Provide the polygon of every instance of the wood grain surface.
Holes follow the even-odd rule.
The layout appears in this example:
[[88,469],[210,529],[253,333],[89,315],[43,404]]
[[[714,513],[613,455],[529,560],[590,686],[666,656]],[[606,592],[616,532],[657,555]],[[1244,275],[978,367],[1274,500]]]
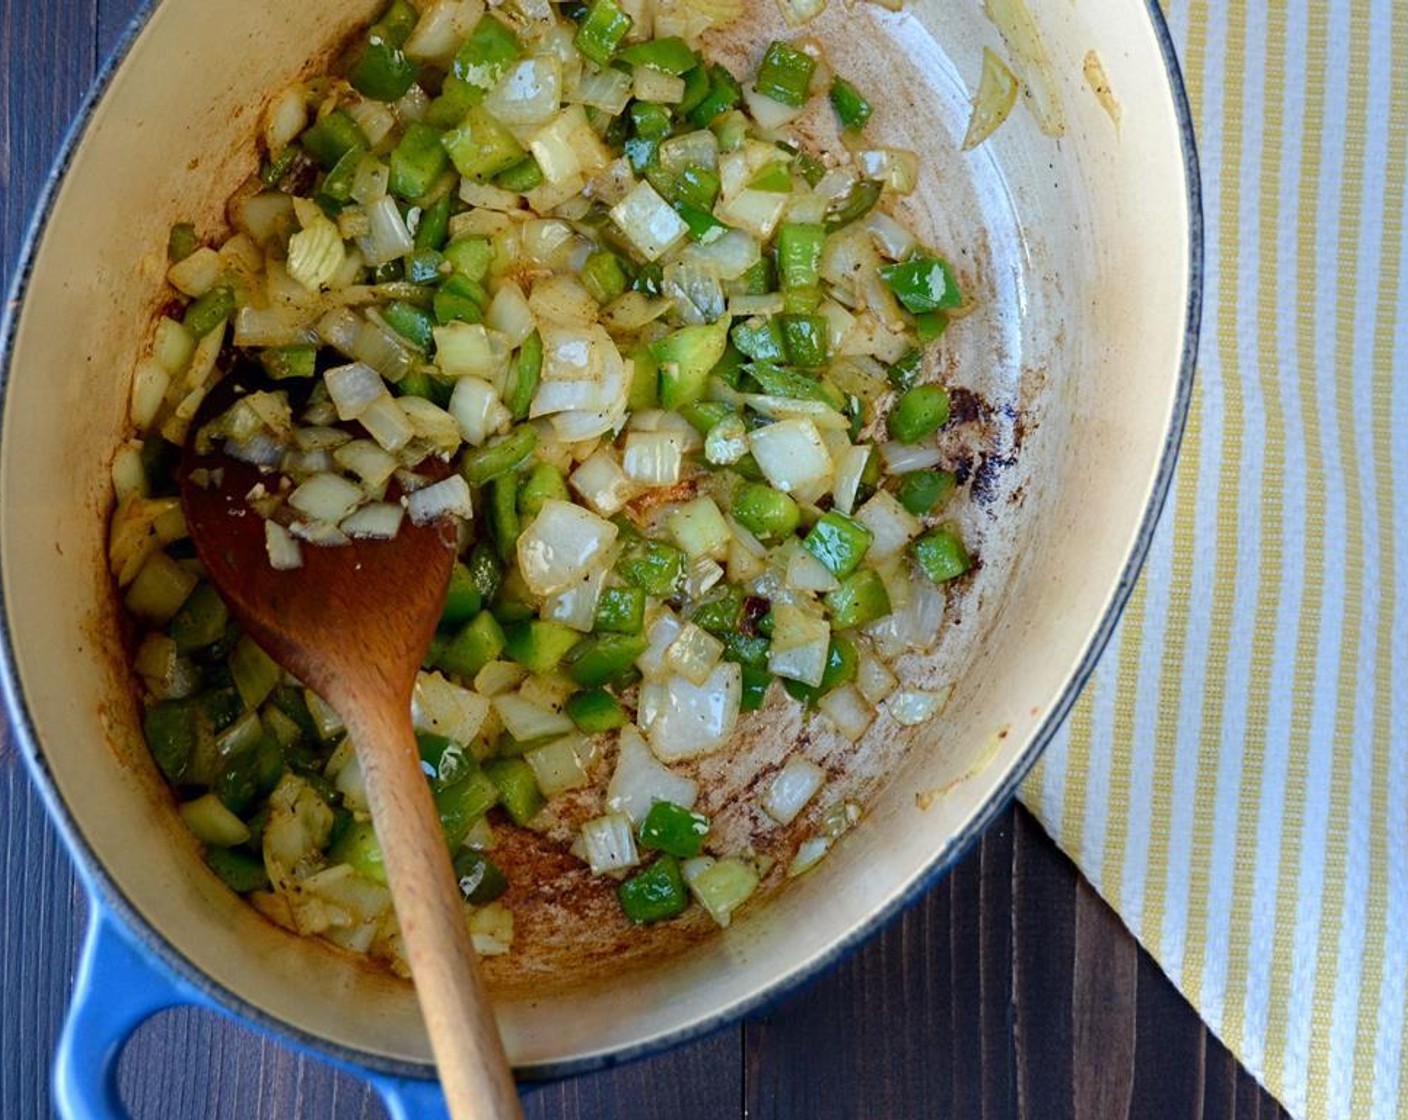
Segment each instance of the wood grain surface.
[[[669,1053],[609,1071],[525,1090],[525,1109],[531,1120],[724,1120],[912,1120],[938,1118],[1273,1120],[1284,1113],[1234,1061],[1028,815],[1012,808],[954,871],[859,952],[802,990],[745,1023]],[[0,1118],[30,1120],[51,1116],[49,1064],[66,1005],[87,911],[83,893],[16,752],[0,739]],[[126,1102],[137,1120],[368,1120],[385,1114],[366,1086],[209,1012],[172,1011],[147,1023],[123,1053],[120,1080]],[[68,123],[138,5],[134,0],[0,0],[0,287],[8,289],[31,209]]]

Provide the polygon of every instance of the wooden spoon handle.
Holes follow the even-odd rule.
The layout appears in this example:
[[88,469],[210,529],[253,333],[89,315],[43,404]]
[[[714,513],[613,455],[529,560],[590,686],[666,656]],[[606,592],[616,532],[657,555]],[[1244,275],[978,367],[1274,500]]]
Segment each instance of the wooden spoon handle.
[[428,785],[420,768],[420,757],[406,702],[376,703],[366,696],[347,702],[342,713],[358,754],[401,932],[450,1115],[456,1120],[517,1120],[523,1115],[512,1075],[471,943],[452,867]]

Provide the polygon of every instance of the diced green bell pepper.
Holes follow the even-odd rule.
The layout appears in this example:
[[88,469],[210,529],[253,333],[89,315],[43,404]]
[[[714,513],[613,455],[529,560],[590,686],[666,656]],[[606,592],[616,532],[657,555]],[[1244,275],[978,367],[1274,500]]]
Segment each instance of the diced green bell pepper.
[[300,139],[304,149],[329,171],[352,149],[367,150],[370,146],[366,135],[349,114],[339,109],[321,118],[303,132]]
[[668,543],[638,536],[622,540],[621,552],[616,563],[616,570],[626,582],[643,589],[650,596],[663,599],[675,594],[684,569],[684,556],[681,551]]
[[613,695],[604,689],[599,688],[582,691],[568,698],[563,709],[579,730],[587,734],[597,734],[618,729],[628,723],[628,715]]
[[829,322],[824,316],[809,314],[784,314],[777,317],[788,361],[793,365],[806,369],[817,369],[825,365],[829,358]]
[[515,420],[520,421],[526,419],[539,386],[543,354],[543,348],[540,333],[535,330],[523,343],[511,370],[511,383],[504,397],[506,405]]
[[556,670],[563,659],[577,644],[581,637],[579,633],[560,623],[545,620],[535,619],[508,625],[504,628],[505,644],[503,651],[509,657],[534,673],[545,674]]
[[497,659],[506,648],[507,638],[495,617],[489,611],[480,611],[442,649],[435,661],[437,667],[468,681],[472,680],[485,665]]
[[229,621],[228,611],[223,600],[211,584],[201,584],[188,598],[170,622],[168,632],[180,652],[187,653],[212,645],[224,635]]
[[682,859],[693,858],[701,853],[704,839],[708,835],[710,824],[708,817],[669,801],[658,800],[653,803],[639,826],[638,837],[641,847],[662,852]]
[[245,894],[268,888],[270,882],[264,862],[261,858],[237,848],[206,847],[204,851],[205,861],[214,873],[232,890],[239,894]]
[[779,227],[777,241],[777,266],[780,279],[785,288],[800,288],[813,287],[818,283],[820,266],[826,235],[824,227],[819,223],[784,223]]
[[808,55],[781,41],[774,41],[767,50],[760,65],[755,82],[757,92],[778,102],[799,109],[806,103],[809,85],[816,69],[816,61]]
[[958,532],[952,526],[941,526],[928,532],[911,545],[911,554],[925,574],[936,583],[946,582],[964,574],[973,564]]
[[521,758],[506,758],[493,761],[486,766],[485,772],[493,781],[504,809],[515,823],[521,826],[527,825],[543,806],[545,802],[531,766]]
[[644,636],[610,633],[602,633],[584,639],[576,644],[566,658],[563,667],[568,677],[583,688],[598,688],[617,683],[634,675],[636,659],[645,651],[649,643]]
[[202,338],[227,320],[236,308],[236,299],[232,289],[225,286],[218,286],[206,292],[187,307],[183,316],[183,324],[195,338]]
[[700,129],[709,128],[721,114],[738,107],[742,98],[742,86],[729,70],[718,64],[710,64],[707,69],[709,89],[706,95],[692,108],[686,111],[692,126]]
[[409,124],[389,159],[389,191],[409,203],[428,193],[448,166],[449,160],[439,131],[423,123],[414,121]]
[[835,576],[841,578],[850,575],[860,565],[874,538],[870,531],[859,522],[833,509],[822,516],[803,540],[807,550]]
[[829,93],[830,100],[842,127],[846,129],[862,129],[873,113],[872,106],[853,84],[844,78],[837,76],[832,81]]
[[909,472],[901,476],[896,496],[905,509],[914,516],[923,517],[946,503],[956,488],[956,477],[952,472],[935,470]]
[[646,593],[642,588],[634,586],[606,587],[599,596],[593,629],[599,631],[628,634],[639,634],[643,628]]
[[513,30],[495,16],[486,15],[475,24],[474,28],[457,53],[452,65],[452,75],[470,90],[475,103],[495,87],[511,67],[523,54],[522,46]]
[[[443,135],[441,141],[451,161],[462,176],[482,182],[514,165],[524,157],[524,151],[512,133],[480,105],[469,110],[461,124]],[[485,17],[480,23],[497,22],[491,17]]]
[[494,479],[518,470],[531,456],[538,443],[538,432],[531,424],[520,424],[508,433],[466,453],[461,464],[461,472],[470,486],[481,487]]
[[467,902],[476,906],[485,906],[502,896],[508,888],[508,881],[502,870],[491,860],[483,854],[468,848],[461,848],[455,855],[453,862],[454,874],[462,895]]
[[316,373],[317,348],[312,346],[267,347],[259,353],[260,362],[267,375],[274,381],[299,378],[313,378]]
[[622,882],[618,888],[618,895],[622,909],[628,919],[635,924],[645,924],[672,918],[682,913],[688,907],[689,895],[676,859],[669,855],[662,855],[649,868]]
[[948,310],[961,306],[962,296],[951,269],[946,262],[919,254],[902,263],[883,266],[879,271],[882,279],[906,309],[915,315],[941,310]]
[[633,20],[611,0],[591,0],[586,14],[579,26],[573,41],[580,52],[599,66],[605,67],[610,64],[620,44],[632,26]]
[[920,385],[903,392],[887,417],[887,429],[892,438],[904,444],[914,444],[936,433],[948,421],[950,409],[948,395],[942,387],[935,385]]
[[523,517],[536,517],[549,500],[570,501],[570,495],[566,482],[558,468],[549,463],[539,462],[534,464],[530,472],[520,485],[517,498],[518,510]]
[[540,167],[535,158],[530,155],[501,172],[495,179],[495,184],[502,189],[516,193],[526,193],[535,189],[542,185],[544,178]]
[[501,799],[501,788],[490,773],[475,766],[465,777],[434,794],[434,800],[446,842],[451,850],[459,849],[474,823]]
[[366,97],[383,102],[399,101],[415,83],[420,71],[419,65],[407,57],[400,48],[373,35],[367,41],[352,64],[348,77],[350,84]]
[[765,669],[745,665],[741,667],[742,687],[740,710],[747,712],[758,711],[764,706],[767,694],[774,679],[773,675]]
[[683,39],[677,36],[669,36],[633,44],[619,51],[616,57],[634,66],[643,66],[681,77],[698,65],[698,59]]
[[780,541],[795,532],[800,523],[800,508],[794,499],[764,483],[744,483],[735,494],[732,510],[733,517],[746,529],[765,542]]
[[826,594],[824,602],[831,614],[833,630],[842,630],[861,627],[892,613],[892,605],[884,580],[872,569],[864,568],[853,573],[841,581],[841,586]]

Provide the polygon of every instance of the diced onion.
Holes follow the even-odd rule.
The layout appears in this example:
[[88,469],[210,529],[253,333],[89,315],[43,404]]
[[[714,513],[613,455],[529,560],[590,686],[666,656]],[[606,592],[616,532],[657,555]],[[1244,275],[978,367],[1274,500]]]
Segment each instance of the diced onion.
[[452,377],[478,377],[491,382],[496,380],[507,362],[509,352],[503,337],[479,324],[453,322],[444,326],[435,328],[433,333],[437,349],[436,363],[445,374]]
[[817,865],[829,851],[832,841],[824,835],[809,837],[801,843],[787,870],[787,877],[792,878],[800,876]]
[[569,478],[570,484],[596,513],[609,517],[619,512],[638,491],[630,478],[625,474],[613,455],[604,448],[600,448],[585,460]]
[[417,676],[412,698],[412,722],[416,729],[444,736],[463,746],[467,746],[480,732],[489,715],[491,706],[487,698],[453,683],[439,673],[420,672]]
[[898,679],[882,661],[867,650],[862,651],[859,657],[856,686],[862,697],[872,705],[878,705],[898,687]]
[[465,37],[473,30],[484,10],[483,0],[433,0],[423,11],[421,17],[404,45],[405,53],[411,58],[444,67],[448,65]]
[[529,673],[525,668],[515,663],[506,661],[493,661],[483,667],[474,679],[474,691],[484,697],[493,697],[516,689]]
[[297,138],[306,126],[308,114],[305,89],[300,85],[294,84],[287,87],[273,98],[265,113],[263,134],[267,151],[278,154]]
[[385,502],[375,502],[362,507],[344,519],[338,527],[350,537],[368,539],[393,539],[399,531],[405,512],[399,504]]
[[481,446],[510,421],[511,416],[494,389],[488,382],[473,376],[464,376],[457,381],[450,400],[448,411],[458,424],[460,433],[466,442],[475,447]]
[[337,524],[364,500],[362,491],[356,486],[337,475],[329,473],[321,473],[313,476],[293,491],[288,500],[289,505],[311,520]]
[[677,213],[655,190],[648,182],[641,181],[626,197],[611,210],[611,217],[623,234],[647,261],[655,261],[687,233],[687,226]]
[[796,494],[806,500],[814,500],[830,488],[834,474],[833,464],[815,423],[809,419],[780,420],[756,430],[750,435],[750,447],[759,467],[772,485],[783,492]]
[[271,567],[276,570],[292,570],[300,568],[303,564],[300,544],[283,526],[273,521],[264,521],[266,550]]
[[868,554],[874,559],[882,559],[900,553],[922,529],[922,524],[901,505],[888,491],[880,490],[856,513],[856,520],[871,532],[873,538]]
[[890,260],[898,261],[907,259],[918,245],[916,237],[903,225],[888,214],[880,210],[873,210],[864,220],[864,227],[870,234],[877,248]]
[[623,473],[633,481],[647,486],[671,486],[681,479],[685,447],[684,440],[674,432],[632,432],[627,436],[622,461]]
[[710,753],[725,746],[736,724],[741,700],[741,668],[736,662],[720,662],[702,685],[696,685],[681,677],[671,677],[666,684],[665,702],[649,727],[650,746],[656,756],[665,762]]
[[386,394],[386,387],[380,375],[368,365],[359,362],[327,370],[323,378],[339,418],[345,421],[359,419],[369,406]]
[[853,742],[859,741],[873,721],[874,715],[856,686],[848,684],[832,690],[819,699],[818,707],[847,739]]
[[1039,29],[1025,0],[985,0],[985,11],[997,27],[1009,49],[1017,76],[1026,87],[1030,106],[1042,131],[1050,136],[1059,137],[1065,133],[1064,111],[1051,58]]
[[389,393],[385,393],[364,410],[357,419],[382,448],[390,452],[400,451],[414,438],[415,432],[406,414],[397,401]]
[[571,720],[560,712],[548,710],[516,694],[510,693],[496,696],[492,699],[492,704],[504,727],[513,738],[521,742],[562,736],[572,733],[575,729]]
[[607,572],[605,566],[593,570],[567,588],[546,597],[539,613],[542,618],[561,623],[582,633],[589,633],[593,630],[597,607]]
[[826,593],[839,587],[839,582],[829,569],[798,542],[788,542],[794,545],[787,550],[787,563],[784,577],[788,586],[796,591]]
[[751,82],[743,84],[743,99],[749,113],[764,132],[771,132],[782,128],[796,119],[805,111],[805,106],[796,107],[784,104],[758,92]]
[[946,703],[951,692],[951,688],[946,688],[939,691],[907,690],[896,693],[889,699],[886,705],[887,709],[895,720],[905,726],[915,726],[925,722],[940,712]]
[[841,456],[837,457],[836,477],[832,492],[835,508],[840,512],[848,515],[852,513],[856,496],[865,470],[869,461],[871,450],[867,444],[848,448]]
[[394,383],[401,381],[410,370],[412,362],[410,351],[404,340],[381,323],[370,318],[359,325],[351,352],[353,357],[377,371],[383,378]]
[[769,668],[774,674],[815,687],[820,686],[825,670],[831,635],[830,626],[824,619],[790,604],[778,603],[773,606],[774,630],[769,655]]
[[394,200],[388,194],[365,208],[370,227],[370,235],[358,241],[367,263],[373,266],[385,264],[405,256],[414,249],[414,241]]
[[827,0],[778,0],[779,6],[788,25],[795,28],[804,25],[821,14],[827,6]]
[[541,55],[521,61],[510,67],[500,82],[484,101],[485,108],[502,123],[509,126],[538,125],[550,120],[558,111],[562,86],[562,67],[558,59],[550,55]]
[[512,280],[503,280],[496,291],[485,316],[486,326],[502,335],[508,347],[519,347],[532,333],[536,326],[529,304],[520,286]]
[[418,439],[422,441],[435,453],[448,458],[460,449],[462,435],[458,421],[450,413],[424,398],[410,395],[399,398],[398,403],[409,419]]
[[637,658],[636,665],[647,680],[660,679],[669,673],[665,661],[666,652],[682,631],[683,624],[668,607],[662,607],[649,618],[645,630],[648,645],[646,650]]
[[657,70],[648,66],[639,66],[634,69],[633,96],[639,100],[671,105],[677,104],[684,99],[685,85],[683,78]]
[[943,462],[943,455],[935,446],[911,445],[894,442],[888,442],[881,445],[880,450],[887,471],[892,474],[904,474],[937,466]]
[[585,69],[577,82],[568,89],[568,100],[575,101],[600,110],[612,116],[619,115],[625,108],[631,96],[632,84],[631,74],[612,68],[600,69],[592,66]]
[[756,891],[760,880],[756,869],[736,858],[716,860],[710,857],[698,857],[684,862],[681,871],[694,896],[720,927],[726,928],[730,924],[733,912]]
[[776,228],[786,207],[787,194],[745,188],[717,208],[717,216],[728,224],[743,230],[763,241],[769,240]]
[[471,496],[468,484],[460,474],[454,474],[438,482],[415,491],[406,498],[408,514],[415,525],[424,525],[445,516],[457,517],[467,520],[472,516]]
[[612,813],[585,822],[581,827],[581,840],[585,857],[594,875],[625,870],[637,865],[639,861],[631,819],[623,813]]
[[799,754],[794,754],[787,761],[768,787],[763,797],[763,809],[778,823],[785,826],[791,824],[824,784],[826,775],[820,766]]
[[579,736],[569,736],[547,745],[525,752],[524,759],[533,770],[538,786],[545,797],[552,797],[566,791],[583,787],[588,783],[588,776],[582,764],[581,753],[585,745]]
[[696,685],[704,685],[723,656],[724,644],[706,631],[692,623],[686,623],[678,636],[665,652],[665,666]]
[[606,792],[606,804],[609,809],[626,814],[633,822],[640,823],[655,801],[668,801],[688,809],[694,807],[698,790],[697,782],[674,772],[657,760],[648,748],[644,739],[635,728],[628,726],[620,733],[616,766]]
[[343,444],[333,452],[334,461],[341,467],[357,476],[368,490],[381,491],[399,465],[395,457],[389,454],[373,441],[362,439]]
[[692,558],[707,556],[717,560],[725,557],[732,535],[727,521],[711,497],[701,496],[673,510],[668,517],[668,526],[677,544]]
[[520,535],[517,544],[517,558],[520,571],[531,592],[546,595],[563,589],[600,564],[600,559],[616,540],[618,529],[614,524],[578,506],[556,499],[549,499],[529,528]]

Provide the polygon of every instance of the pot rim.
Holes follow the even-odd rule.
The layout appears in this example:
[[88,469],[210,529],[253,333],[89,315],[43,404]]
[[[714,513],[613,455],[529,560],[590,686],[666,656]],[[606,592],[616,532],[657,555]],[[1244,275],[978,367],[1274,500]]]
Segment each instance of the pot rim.
[[[1196,137],[1186,86],[1167,21],[1158,0],[1143,0],[1164,64],[1178,129],[1188,209],[1188,260],[1186,322],[1175,399],[1150,497],[1120,576],[1092,638],[1053,705],[992,796],[956,834],[950,837],[906,888],[798,970],[711,1015],[623,1050],[523,1068],[517,1072],[532,1080],[555,1079],[612,1067],[694,1040],[792,993],[850,954],[925,894],[972,846],[1014,798],[1017,789],[1060,728],[1102,655],[1141,572],[1171,485],[1190,406],[1201,327],[1205,257],[1202,191]],[[60,793],[42,750],[23,692],[11,642],[8,606],[0,583],[0,697],[16,741],[47,810],[76,864],[93,904],[117,915],[126,934],[211,1005],[266,1033],[342,1065],[396,1077],[435,1078],[434,1067],[345,1046],[282,1021],[202,971],[163,936],[121,891],[108,873]],[[52,204],[111,82],[161,1],[144,0],[102,66],[64,136],[29,220],[0,322],[0,420],[7,406],[13,347],[37,253],[47,230]]]

